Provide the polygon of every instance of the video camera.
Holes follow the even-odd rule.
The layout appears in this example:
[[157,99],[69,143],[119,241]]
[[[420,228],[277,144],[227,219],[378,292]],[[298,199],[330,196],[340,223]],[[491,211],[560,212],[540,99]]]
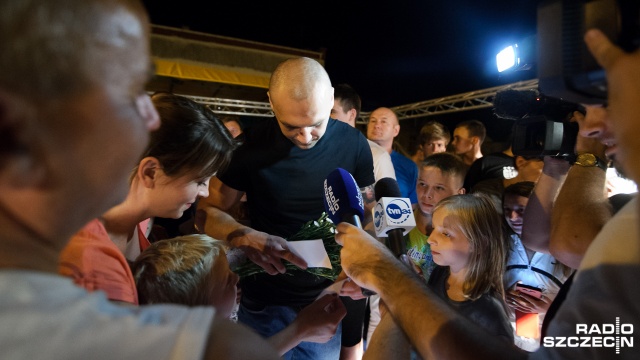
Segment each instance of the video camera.
[[494,99],[494,112],[497,117],[511,120],[515,120],[513,131],[512,153],[517,156],[533,157],[546,155],[567,158],[573,155],[578,131],[578,123],[570,121],[576,111],[585,114],[586,110],[582,105],[546,96],[535,90],[505,90],[497,93]]
[[[575,110],[585,113],[584,107],[578,104],[605,104],[607,96],[606,76],[586,47],[583,38],[586,31],[591,28],[597,28],[604,32],[611,40],[626,51],[632,51],[640,47],[640,0],[552,0],[541,2],[538,7],[537,22],[537,48],[538,90],[524,91],[507,90],[496,95],[494,102],[496,116],[516,121],[514,128],[512,150],[515,155],[528,156],[542,156],[547,155],[565,158],[573,156],[578,128],[576,122],[569,122]],[[514,101],[518,104],[506,104]]]

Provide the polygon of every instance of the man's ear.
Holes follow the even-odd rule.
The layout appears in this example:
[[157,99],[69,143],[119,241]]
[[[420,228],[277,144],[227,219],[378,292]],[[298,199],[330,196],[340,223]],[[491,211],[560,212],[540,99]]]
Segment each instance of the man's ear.
[[269,101],[270,106],[273,111],[273,104],[271,98],[270,93],[271,92],[267,91],[267,94]]
[[0,180],[13,187],[43,186],[47,179],[46,170],[45,151],[39,141],[34,128],[37,123],[36,119],[37,115],[36,107],[24,99],[11,95],[0,89]]
[[515,159],[515,166],[516,170],[521,168],[526,165],[527,160],[524,157],[520,156],[516,156]]
[[355,108],[354,108],[348,111],[349,117],[350,122],[354,125],[354,128],[357,120],[357,112]]
[[153,157],[145,157],[139,162],[136,174],[141,184],[147,188],[154,188],[159,178],[160,172],[162,169],[160,164],[157,158]]
[[464,194],[466,193],[466,189],[464,187],[460,187],[462,188],[459,188],[457,193],[460,194]]

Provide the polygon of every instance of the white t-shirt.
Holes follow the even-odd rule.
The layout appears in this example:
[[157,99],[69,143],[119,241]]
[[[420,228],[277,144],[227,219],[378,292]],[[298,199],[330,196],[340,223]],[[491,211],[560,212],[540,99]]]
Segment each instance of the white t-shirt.
[[370,140],[367,140],[369,144],[372,153],[374,169],[374,176],[376,181],[382,178],[387,177],[391,178],[396,179],[395,172],[391,158],[389,153],[382,147],[376,143]]
[[[640,233],[638,223],[637,198],[634,198],[607,222],[588,249],[565,300],[549,325],[547,333],[538,351],[531,356],[532,359],[640,359],[640,344],[637,337],[640,332],[640,288],[638,284],[640,277]],[[618,317],[621,331],[613,334],[598,334],[594,332],[606,330],[606,326],[615,326]],[[601,337],[618,337],[620,346],[618,355],[615,348],[603,344],[614,344]],[[622,337],[632,337],[633,347],[629,346]],[[578,326],[589,329],[589,333],[578,332]],[[579,346],[570,346],[577,343],[568,337],[580,338]],[[562,337],[565,344],[557,345]],[[630,324],[633,334],[629,335]]]
[[75,286],[70,279],[53,274],[20,270],[1,270],[0,278],[0,359],[66,359],[138,359],[199,359],[203,357],[210,326],[216,311],[211,307],[197,307],[191,308],[174,305],[162,305],[135,307],[118,305],[108,301],[103,292],[99,291],[88,293],[83,289]]

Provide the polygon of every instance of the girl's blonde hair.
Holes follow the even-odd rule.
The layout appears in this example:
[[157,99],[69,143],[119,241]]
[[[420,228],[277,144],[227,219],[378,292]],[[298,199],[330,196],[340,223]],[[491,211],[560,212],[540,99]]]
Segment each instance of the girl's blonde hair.
[[502,219],[492,202],[487,196],[480,194],[453,195],[440,201],[435,207],[433,212],[443,209],[448,211],[448,216],[452,216],[458,229],[469,241],[469,258],[466,275],[463,286],[464,296],[471,300],[475,300],[488,292],[494,292],[499,294],[500,298],[504,298],[503,276],[505,268],[506,245],[503,236]]
[[211,305],[212,277],[212,268],[220,256],[226,256],[223,242],[202,234],[194,234],[158,241],[154,243],[140,254],[132,266],[132,271],[135,279],[140,304],[174,303],[191,306],[206,305]]

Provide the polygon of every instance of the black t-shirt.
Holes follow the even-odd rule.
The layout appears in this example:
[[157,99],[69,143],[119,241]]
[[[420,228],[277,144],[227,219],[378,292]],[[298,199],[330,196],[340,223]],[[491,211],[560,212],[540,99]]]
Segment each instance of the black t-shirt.
[[[252,228],[261,231],[286,238],[298,232],[304,223],[318,219],[324,210],[323,198],[324,194],[323,183],[329,173],[339,167],[351,173],[360,187],[374,184],[373,161],[369,145],[360,131],[341,122],[329,119],[325,134],[313,148],[305,150],[298,148],[282,134],[277,122],[274,118],[249,127],[246,131],[243,145],[235,151],[229,168],[219,177],[222,182],[235,189],[246,192]],[[303,271],[289,271],[285,274],[273,276],[262,274],[243,279],[241,285],[244,297],[259,304],[303,306],[313,301],[320,291],[331,283],[327,280]]]
[[467,193],[471,191],[476,184],[484,180],[495,178],[503,179],[505,178],[504,173],[506,166],[515,169],[515,163],[514,158],[501,152],[486,155],[474,161],[469,168],[464,180],[464,188],[466,189]]
[[493,335],[502,337],[511,343],[514,341],[512,328],[503,303],[499,298],[488,293],[483,294],[480,298],[474,301],[455,301],[450,299],[447,294],[446,287],[447,280],[449,276],[449,267],[437,266],[432,273],[428,282],[428,286],[451,307],[460,314],[474,323],[483,328]]

